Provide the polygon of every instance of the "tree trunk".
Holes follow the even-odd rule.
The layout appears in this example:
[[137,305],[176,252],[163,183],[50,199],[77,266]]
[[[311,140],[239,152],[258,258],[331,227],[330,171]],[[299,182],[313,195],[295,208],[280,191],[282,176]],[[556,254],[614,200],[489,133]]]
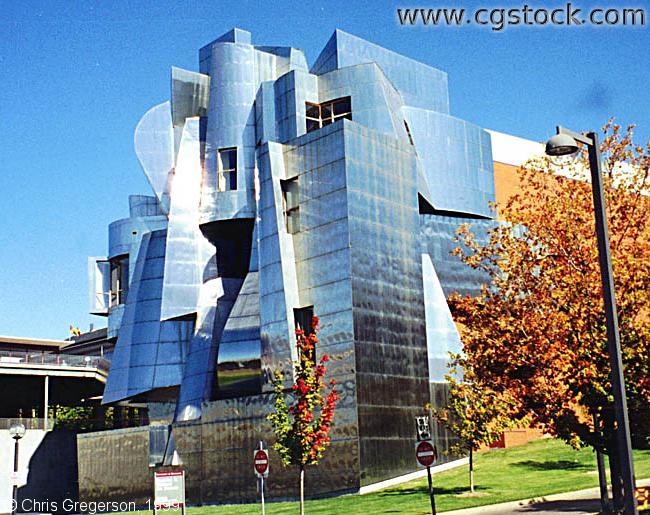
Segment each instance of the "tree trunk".
[[469,464],[470,486],[470,493],[473,494],[474,492],[474,479],[473,472],[474,474],[473,465],[473,449],[470,448],[469,455]]
[[300,468],[300,515],[304,515],[304,474],[305,472],[304,465],[301,465]]

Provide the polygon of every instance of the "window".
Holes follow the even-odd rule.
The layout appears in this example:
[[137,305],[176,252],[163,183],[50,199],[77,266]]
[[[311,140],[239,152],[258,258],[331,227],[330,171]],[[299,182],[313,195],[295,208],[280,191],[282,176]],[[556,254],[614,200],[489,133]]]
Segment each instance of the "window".
[[351,105],[351,97],[344,97],[332,100],[318,104],[306,102],[306,131],[311,132],[334,122],[340,119],[345,118],[352,120]]
[[222,191],[237,190],[237,149],[235,148],[218,149],[218,191]]
[[306,105],[306,131],[311,132],[320,128],[321,126],[321,122],[320,105],[307,102]]
[[125,303],[129,284],[129,259],[128,255],[123,255],[112,258],[109,262],[110,264],[110,282],[109,303],[109,307],[111,307]]
[[[294,317],[295,325],[296,329],[301,329],[305,335],[309,335],[313,333],[313,327],[314,307],[312,306],[301,308],[294,308]],[[314,348],[308,358],[315,362],[316,349]]]
[[286,180],[282,180],[281,185],[283,196],[283,206],[286,230],[290,234],[294,234],[300,231],[299,204],[299,187],[297,178]]

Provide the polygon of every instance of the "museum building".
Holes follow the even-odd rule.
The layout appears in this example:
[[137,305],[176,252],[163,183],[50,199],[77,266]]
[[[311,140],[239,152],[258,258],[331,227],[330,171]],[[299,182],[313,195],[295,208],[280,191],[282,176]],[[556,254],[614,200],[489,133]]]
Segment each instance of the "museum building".
[[[497,222],[487,203],[496,199],[491,133],[449,114],[447,74],[337,29],[310,68],[298,48],[253,45],[250,33],[235,28],[199,50],[199,72],[172,67],[170,99],[149,109],[135,128],[135,150],[154,195],[129,197],[129,216],[108,226],[108,255],[89,259],[91,312],[108,318],[107,340],[115,342],[102,403],[148,405],[149,426],[85,434],[78,437],[80,499],[145,499],[152,494],[152,468],[181,462],[186,471],[188,503],[248,501],[257,497],[249,457],[260,440],[274,441],[267,417],[273,402],[271,378],[277,369],[283,372],[289,387],[297,355],[295,327],[308,330],[313,314],[321,319],[317,355],[329,354],[328,377],[336,379],[341,394],[332,435],[333,442],[320,466],[307,472],[307,489],[311,495],[348,491],[414,471],[414,420],[428,402],[442,402],[449,354],[461,350],[460,338],[445,299],[450,292],[477,293],[483,278],[451,255],[457,226],[468,221],[479,238]],[[271,453],[270,497],[290,497],[296,493],[297,480]],[[449,437],[435,430],[441,458]]]

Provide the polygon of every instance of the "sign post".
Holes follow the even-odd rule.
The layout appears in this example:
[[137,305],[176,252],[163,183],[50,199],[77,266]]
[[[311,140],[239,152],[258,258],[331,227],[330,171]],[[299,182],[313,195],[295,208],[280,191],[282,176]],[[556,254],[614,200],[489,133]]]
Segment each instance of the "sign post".
[[429,493],[432,511],[432,515],[436,515],[435,501],[432,484],[432,480],[430,468],[437,460],[437,452],[435,447],[430,440],[418,441],[415,446],[416,452],[416,460],[419,466],[423,468],[426,467],[427,471]]
[[164,472],[156,471],[154,479],[154,514],[159,510],[163,510],[180,507],[182,511],[182,515],[185,515],[185,475],[184,470],[178,470],[174,471],[168,471]]
[[268,476],[269,470],[269,459],[267,450],[265,449],[262,441],[260,441],[258,450],[254,451],[254,460],[253,458],[254,471],[259,480],[260,491],[261,495],[262,515],[265,515],[264,485],[264,479]]

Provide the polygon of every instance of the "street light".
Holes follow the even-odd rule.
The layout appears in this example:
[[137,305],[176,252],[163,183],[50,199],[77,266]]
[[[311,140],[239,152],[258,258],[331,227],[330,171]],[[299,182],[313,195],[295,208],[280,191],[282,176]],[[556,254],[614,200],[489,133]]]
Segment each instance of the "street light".
[[557,134],[549,139],[546,145],[546,154],[550,156],[568,156],[577,152],[579,143],[587,146],[592,184],[592,190],[603,296],[606,316],[607,342],[615,409],[617,450],[624,490],[624,514],[629,515],[638,515],[637,506],[634,494],[635,485],[632,453],[625,388],[615,296],[604,198],[602,186],[602,169],[598,138],[595,132],[580,134],[561,127],[557,127]]
[[15,422],[10,426],[9,431],[10,436],[15,440],[14,449],[14,465],[13,472],[14,470],[12,499],[12,515],[15,515],[17,508],[17,504],[18,500],[17,495],[17,476],[18,472],[19,440],[26,434],[26,427],[20,422]]

